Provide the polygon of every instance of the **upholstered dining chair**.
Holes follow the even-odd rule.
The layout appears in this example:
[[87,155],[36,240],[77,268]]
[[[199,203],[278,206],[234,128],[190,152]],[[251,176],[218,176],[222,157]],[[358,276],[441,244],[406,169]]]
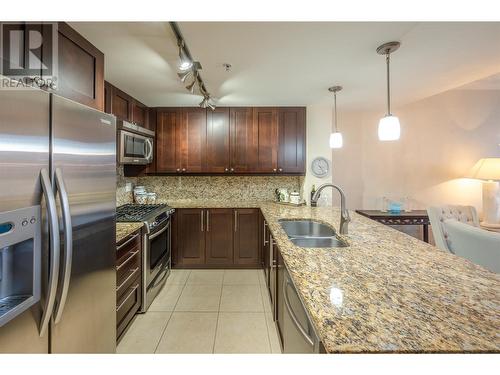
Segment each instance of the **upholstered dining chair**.
[[450,251],[447,242],[447,233],[443,225],[443,222],[448,219],[454,219],[458,221],[475,227],[479,227],[479,221],[476,209],[472,206],[448,205],[443,206],[426,208],[427,210],[436,246],[442,250],[446,251]]
[[492,232],[460,222],[454,219],[445,219],[442,224],[447,235],[446,241],[450,251],[456,255],[467,259],[476,264],[496,273],[500,273],[500,233]]

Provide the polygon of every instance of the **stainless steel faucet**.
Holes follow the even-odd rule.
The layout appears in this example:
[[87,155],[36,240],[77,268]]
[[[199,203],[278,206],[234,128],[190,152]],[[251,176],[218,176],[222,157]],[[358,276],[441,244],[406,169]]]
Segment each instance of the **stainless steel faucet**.
[[343,191],[339,186],[330,183],[326,183],[318,187],[317,191],[316,191],[311,199],[311,203],[317,203],[320,196],[322,190],[327,187],[331,187],[335,189],[340,193],[341,201],[341,211],[340,226],[339,230],[340,234],[348,234],[348,224],[351,220],[349,213],[346,207],[345,193]]

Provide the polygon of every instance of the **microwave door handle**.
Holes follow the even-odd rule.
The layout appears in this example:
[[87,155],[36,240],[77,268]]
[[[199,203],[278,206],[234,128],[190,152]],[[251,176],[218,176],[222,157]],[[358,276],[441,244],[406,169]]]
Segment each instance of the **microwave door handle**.
[[150,138],[146,138],[145,142],[146,146],[146,159],[149,161],[151,161],[153,150],[153,146]]
[[53,311],[57,289],[59,273],[60,252],[59,231],[59,227],[57,211],[54,194],[52,188],[48,172],[45,168],[40,171],[40,180],[43,193],[46,202],[47,212],[47,216],[49,227],[49,236],[50,252],[49,257],[50,261],[49,270],[49,278],[45,303],[39,329],[39,333],[41,337],[45,335]]
[[55,172],[55,179],[57,191],[59,192],[60,202],[62,210],[62,220],[64,227],[64,267],[62,277],[63,283],[60,297],[56,309],[55,317],[54,321],[56,324],[60,322],[66,302],[70,282],[73,250],[73,238],[71,217],[68,196],[61,169],[57,168]]

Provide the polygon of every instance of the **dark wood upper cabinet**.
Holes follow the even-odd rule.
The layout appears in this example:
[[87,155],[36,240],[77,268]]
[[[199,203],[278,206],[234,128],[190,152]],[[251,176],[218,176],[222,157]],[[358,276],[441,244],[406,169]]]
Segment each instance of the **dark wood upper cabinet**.
[[305,119],[306,108],[302,107],[253,107],[217,108],[213,111],[195,107],[183,108],[165,108],[152,109],[157,112],[156,128],[157,144],[157,173],[202,174],[290,174],[301,175],[305,173],[306,142]]
[[233,264],[233,209],[207,209],[206,212],[206,264],[217,265],[229,265]]
[[104,111],[104,54],[63,21],[58,24],[58,87],[55,93],[88,106]]
[[177,232],[176,245],[178,254],[176,258],[179,265],[197,265],[205,263],[205,246],[204,209],[181,209],[176,212],[177,228]]
[[158,110],[156,115],[157,119],[156,128],[156,171],[160,173],[175,173],[180,172],[181,168],[180,139],[181,119],[182,119],[181,110],[172,108],[173,109]]
[[243,107],[239,108],[230,108],[230,131],[231,167],[233,172],[238,173],[244,173],[251,172],[256,162],[256,145],[254,141],[257,127],[253,119],[253,109],[248,107]]
[[207,161],[206,166],[206,172],[211,173],[219,173],[230,172],[231,165],[230,164],[230,112],[229,108],[217,108],[213,111],[207,111],[207,125],[206,148]]
[[287,107],[285,108],[279,108],[278,131],[278,173],[305,173],[305,160],[306,146],[305,142],[306,134],[305,107]]
[[147,127],[148,125],[148,107],[136,100],[135,99],[132,103],[132,122],[136,123],[138,125],[143,127]]
[[127,94],[116,87],[113,86],[111,96],[111,113],[115,115],[119,119],[126,121],[131,121],[132,116],[132,112],[133,98]]
[[277,109],[272,107],[264,107],[262,108],[254,108],[253,115],[254,126],[256,126],[256,161],[252,168],[252,170],[258,173],[277,173],[277,159],[278,115]]
[[260,260],[259,221],[259,209],[234,209],[234,228],[235,232],[234,241],[234,264],[260,266]]
[[182,120],[180,124],[179,138],[179,142],[181,161],[181,173],[198,173],[205,172],[206,164],[206,139],[207,113],[205,109],[194,107],[189,107],[187,108],[183,108],[181,112]]

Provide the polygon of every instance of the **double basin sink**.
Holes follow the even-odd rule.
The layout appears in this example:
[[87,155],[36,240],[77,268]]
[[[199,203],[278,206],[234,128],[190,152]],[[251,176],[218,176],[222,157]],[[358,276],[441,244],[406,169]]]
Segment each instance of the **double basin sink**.
[[300,247],[311,248],[330,248],[347,247],[348,245],[345,241],[338,237],[334,229],[327,225],[313,220],[297,220],[279,219],[280,224],[292,243]]

